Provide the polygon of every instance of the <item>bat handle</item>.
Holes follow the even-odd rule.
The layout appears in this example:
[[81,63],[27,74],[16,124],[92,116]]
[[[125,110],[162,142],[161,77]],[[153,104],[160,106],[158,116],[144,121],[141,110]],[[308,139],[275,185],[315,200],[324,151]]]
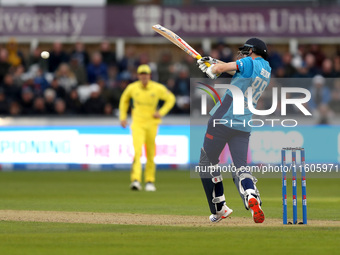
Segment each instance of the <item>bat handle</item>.
[[[198,60],[202,58],[202,56],[198,54],[196,57],[197,61]],[[205,61],[205,65],[208,67],[212,66],[209,64],[211,63],[206,62]]]

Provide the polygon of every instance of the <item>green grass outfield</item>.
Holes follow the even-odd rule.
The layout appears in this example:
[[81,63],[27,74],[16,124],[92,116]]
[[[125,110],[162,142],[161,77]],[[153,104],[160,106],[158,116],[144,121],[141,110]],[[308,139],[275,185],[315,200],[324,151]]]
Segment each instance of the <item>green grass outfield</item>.
[[[0,221],[0,254],[137,254],[240,254],[256,250],[264,254],[337,254],[340,240],[340,228],[331,224],[316,226],[297,226],[261,227],[255,224],[251,226],[228,226],[224,227],[198,226],[161,226],[61,223],[6,221]],[[0,172],[0,210],[18,210],[121,213],[208,216],[209,211],[200,180],[191,178],[188,171],[158,171],[157,176],[157,193],[135,192],[129,190],[129,173],[125,171],[113,172]],[[309,178],[307,182],[308,219],[336,221],[340,221],[340,178]],[[258,183],[264,203],[262,207],[267,219],[280,218],[282,213],[281,198],[281,178],[262,178]],[[250,213],[244,209],[243,204],[231,179],[224,179],[225,191],[228,204],[234,210],[233,217],[250,217]],[[289,212],[291,215],[291,204],[288,205]],[[301,207],[299,203],[299,216],[301,216]],[[300,202],[300,189],[298,189]]]

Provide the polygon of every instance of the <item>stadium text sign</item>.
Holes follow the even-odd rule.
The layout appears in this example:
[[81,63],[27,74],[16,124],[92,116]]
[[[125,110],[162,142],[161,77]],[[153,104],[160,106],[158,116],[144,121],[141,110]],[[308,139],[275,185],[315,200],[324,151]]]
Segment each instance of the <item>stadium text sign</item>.
[[325,13],[315,12],[313,9],[309,8],[299,12],[295,12],[288,9],[267,9],[266,12],[261,11],[245,12],[239,11],[235,12],[231,11],[226,12],[215,8],[210,8],[205,12],[200,14],[189,12],[184,12],[178,9],[168,8],[163,11],[164,26],[172,30],[182,30],[186,32],[191,32],[198,31],[204,33],[209,30],[212,33],[231,33],[246,32],[267,33],[270,31],[277,34],[286,33],[308,34],[315,33],[322,33],[325,31],[335,34],[340,33],[340,15],[335,13]]
[[281,36],[285,37],[290,36],[338,36],[340,32],[340,14],[337,8],[326,8],[322,9],[318,8],[261,8],[239,8],[235,7],[219,8],[163,8],[156,6],[149,8],[149,6],[137,6],[134,10],[134,15],[135,25],[138,32],[143,35],[151,35],[152,31],[145,29],[153,24],[161,24],[176,33],[180,33],[183,37],[194,36],[235,36],[243,35],[248,37],[252,35],[261,36]]
[[[242,7],[244,8],[232,7],[207,8],[203,6],[178,8],[155,5],[135,5],[131,6],[80,7],[61,6],[57,7],[49,6],[4,7],[0,8],[0,34],[8,36],[23,36],[32,37],[32,35],[39,37],[63,36],[110,37],[122,37],[157,36],[151,27],[156,24],[161,24],[169,29],[185,38],[192,37],[240,36],[277,37],[338,37],[340,33],[340,13],[338,8],[327,7],[323,8],[299,7],[274,8],[268,7],[254,8]],[[127,21],[121,26],[121,20]]]
[[[134,152],[132,138],[130,135],[116,134],[92,134],[80,133],[76,130],[34,130],[0,131],[0,165],[4,163],[9,163],[14,164],[19,163],[24,164],[39,163],[54,164],[58,163],[67,164],[132,164],[134,157]],[[155,162],[158,164],[187,164],[189,159],[189,138],[185,135],[166,135],[162,134],[157,136],[156,141],[156,151]],[[144,149],[141,159],[142,163],[146,163],[146,154]]]

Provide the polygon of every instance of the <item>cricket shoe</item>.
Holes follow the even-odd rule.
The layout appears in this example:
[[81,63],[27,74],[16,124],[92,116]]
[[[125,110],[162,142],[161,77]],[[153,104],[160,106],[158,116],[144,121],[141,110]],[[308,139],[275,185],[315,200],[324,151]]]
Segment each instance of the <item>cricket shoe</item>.
[[156,188],[154,184],[155,183],[149,182],[147,183],[146,183],[145,187],[145,191],[153,192],[156,191]]
[[249,194],[248,201],[248,206],[250,209],[251,210],[253,219],[255,223],[262,223],[265,219],[264,213],[260,206],[259,202],[258,201],[254,196],[250,195]]
[[142,190],[142,186],[141,186],[140,182],[136,181],[133,181],[130,186],[130,189],[133,190],[138,191]]
[[226,218],[232,214],[233,210],[231,209],[224,203],[224,204],[221,210],[216,212],[216,214],[211,214],[209,217],[210,221],[214,223],[216,223]]

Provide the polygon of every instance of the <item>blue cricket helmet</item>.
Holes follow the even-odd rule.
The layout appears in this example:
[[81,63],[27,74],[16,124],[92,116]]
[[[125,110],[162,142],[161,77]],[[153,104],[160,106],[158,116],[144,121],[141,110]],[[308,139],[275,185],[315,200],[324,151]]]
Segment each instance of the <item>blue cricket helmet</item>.
[[268,52],[267,45],[261,40],[257,38],[251,38],[246,41],[246,43],[241,47],[239,47],[240,52],[245,55],[249,55],[250,48],[255,54],[262,56],[265,59],[269,58],[268,57]]

